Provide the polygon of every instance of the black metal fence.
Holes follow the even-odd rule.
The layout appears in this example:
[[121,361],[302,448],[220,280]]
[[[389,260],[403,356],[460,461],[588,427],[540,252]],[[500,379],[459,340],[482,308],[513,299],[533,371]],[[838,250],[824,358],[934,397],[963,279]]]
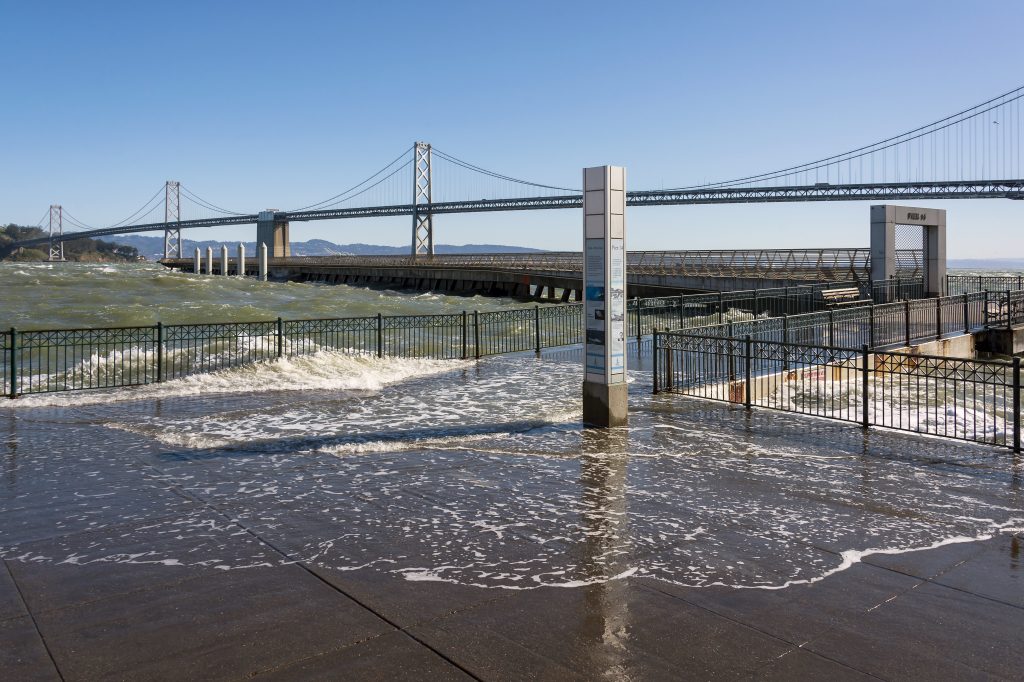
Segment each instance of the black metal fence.
[[171,325],[69,330],[20,331],[12,329],[1,333],[3,395],[13,397],[24,394],[136,386],[278,358],[307,355],[326,349],[385,357],[413,357],[435,359],[459,359],[581,343],[582,306],[575,304],[492,312],[324,319]]
[[753,338],[720,337],[678,332],[654,334],[654,393],[666,392],[857,423],[1012,448],[1020,452],[1020,358],[1008,362],[972,360],[891,352],[872,352],[866,344],[856,348],[780,342]]
[[[2,395],[135,386],[287,356],[305,355],[327,349],[389,357],[417,357],[435,359],[472,358],[581,343],[582,307],[579,303],[485,312],[400,316],[372,316],[348,318],[150,326],[92,329],[0,332]],[[913,297],[921,288],[920,280],[893,281],[862,287],[838,284],[797,286],[763,290],[634,299],[627,303],[628,335],[635,337],[647,336],[659,329],[702,329],[703,334],[715,336],[751,335],[758,339],[812,344],[881,347],[991,325],[1008,325],[1024,321],[1024,292],[983,293],[869,306],[865,295]],[[827,292],[844,289],[853,307],[837,306]]]
[[903,346],[994,327],[1002,328],[1024,323],[1024,291],[985,292],[882,304],[870,304],[781,317],[752,317],[699,327],[692,325],[688,328],[705,336],[724,337],[741,337],[747,335],[759,340],[827,346],[858,347],[865,344],[872,349]]
[[947,295],[958,295],[968,293],[977,293],[985,291],[996,292],[1003,292],[1024,289],[1024,275],[947,275]]

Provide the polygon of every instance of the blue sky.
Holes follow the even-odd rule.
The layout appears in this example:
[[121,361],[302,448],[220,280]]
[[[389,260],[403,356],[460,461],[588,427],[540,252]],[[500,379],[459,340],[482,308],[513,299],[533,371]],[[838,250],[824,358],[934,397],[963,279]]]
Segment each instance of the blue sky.
[[[611,163],[627,166],[631,190],[725,179],[804,162],[902,132],[1024,84],[1024,2],[691,3],[460,3],[313,3],[309,2],[31,3],[0,0],[0,93],[0,222],[35,223],[52,202],[91,225],[111,224],[137,208],[167,179],[177,179],[215,204],[247,211],[317,202],[361,180],[419,139],[465,159],[512,176],[575,187],[583,166]],[[851,246],[868,244],[868,203],[849,203],[645,208],[630,210],[630,249]],[[575,210],[437,217],[434,238],[443,243],[507,243],[558,249],[579,248],[580,218]],[[1024,201],[930,201],[948,211],[951,257],[1024,256]],[[411,225],[404,219],[295,224],[292,238],[407,244]],[[203,233],[204,238],[253,239],[254,227]]]

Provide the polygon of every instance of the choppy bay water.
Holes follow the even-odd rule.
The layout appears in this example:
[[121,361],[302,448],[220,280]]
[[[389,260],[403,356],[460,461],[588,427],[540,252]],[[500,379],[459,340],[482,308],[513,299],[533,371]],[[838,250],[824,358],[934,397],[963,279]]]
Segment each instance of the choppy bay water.
[[519,304],[510,299],[458,296],[335,285],[300,283],[263,282],[250,278],[197,275],[173,272],[157,264],[0,263],[0,328],[39,329],[151,325],[159,321],[168,324],[272,320],[279,316],[289,319],[351,317],[381,314],[390,315],[450,313],[465,310],[493,310]]
[[[0,403],[0,557],[8,561],[89,566],[119,564],[204,571],[267,567],[298,561],[337,571],[376,571],[407,581],[437,581],[491,588],[571,587],[629,576],[650,577],[684,586],[776,589],[824,579],[874,554],[909,552],[1007,534],[1024,535],[1024,496],[1020,464],[1007,451],[921,438],[758,410],[752,412],[670,395],[652,396],[647,359],[631,357],[631,426],[602,432],[581,429],[580,352],[571,351],[492,358],[480,362],[379,359],[329,351],[134,389],[31,396]],[[295,316],[350,314],[380,297],[396,312],[434,312],[468,300],[393,294],[340,287],[264,284],[229,278],[195,278],[142,268],[127,273],[114,268],[105,291],[125,291],[116,278],[173,278],[163,286],[176,292],[159,311],[187,316],[209,308],[179,295],[188,287],[251,299],[256,318],[284,314],[280,305],[294,306]],[[128,298],[140,319],[159,284],[139,281]],[[116,306],[93,294],[91,314],[115,325]],[[87,269],[91,283],[108,282]],[[20,300],[2,310],[24,310]]]

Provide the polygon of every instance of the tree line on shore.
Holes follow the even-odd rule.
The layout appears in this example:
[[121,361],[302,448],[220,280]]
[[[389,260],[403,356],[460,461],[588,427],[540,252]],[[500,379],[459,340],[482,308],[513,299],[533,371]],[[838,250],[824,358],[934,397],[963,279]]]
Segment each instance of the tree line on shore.
[[[142,259],[137,248],[96,239],[77,239],[64,242],[64,256],[66,260],[80,262],[134,262]],[[30,247],[15,247],[15,242],[49,236],[47,231],[38,227],[21,226],[11,223],[0,228],[0,261],[16,261],[27,262],[48,260],[48,247],[44,244]]]

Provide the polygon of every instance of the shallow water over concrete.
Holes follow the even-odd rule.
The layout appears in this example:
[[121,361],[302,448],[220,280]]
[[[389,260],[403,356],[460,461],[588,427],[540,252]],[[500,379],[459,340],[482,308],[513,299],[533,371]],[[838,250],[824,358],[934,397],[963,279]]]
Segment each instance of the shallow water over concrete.
[[634,355],[630,427],[603,432],[580,428],[578,350],[542,356],[511,356],[474,363],[355,359],[330,354],[314,356],[315,369],[288,363],[237,370],[128,391],[36,396],[0,404],[0,670],[9,676],[234,678],[250,675],[456,679],[718,677],[875,676],[927,679],[950,674],[1011,676],[1020,666],[1022,464],[1000,450],[662,395],[650,396],[649,369]]
[[[21,562],[140,562],[224,570],[282,563],[265,552],[225,554],[229,536],[247,532],[286,547],[288,558],[336,570],[383,571],[409,581],[440,581],[491,588],[569,587],[630,576],[655,578],[678,585],[776,589],[822,579],[872,554],[887,554],[983,539],[1024,528],[1020,471],[1006,452],[758,411],[751,412],[670,396],[651,396],[646,369],[633,370],[630,427],[603,431],[580,428],[579,368],[572,351],[542,357],[518,356],[468,363],[382,361],[372,372],[396,372],[397,381],[359,384],[339,374],[340,389],[303,390],[215,395],[176,395],[175,384],[118,394],[119,402],[105,403],[106,394],[40,396],[0,407],[6,428],[0,557]],[[145,521],[138,539],[160,537],[161,545],[126,553],[121,545],[132,540],[131,523]],[[56,538],[42,551],[25,545],[42,536]],[[89,531],[92,539],[83,545],[78,531]]]

